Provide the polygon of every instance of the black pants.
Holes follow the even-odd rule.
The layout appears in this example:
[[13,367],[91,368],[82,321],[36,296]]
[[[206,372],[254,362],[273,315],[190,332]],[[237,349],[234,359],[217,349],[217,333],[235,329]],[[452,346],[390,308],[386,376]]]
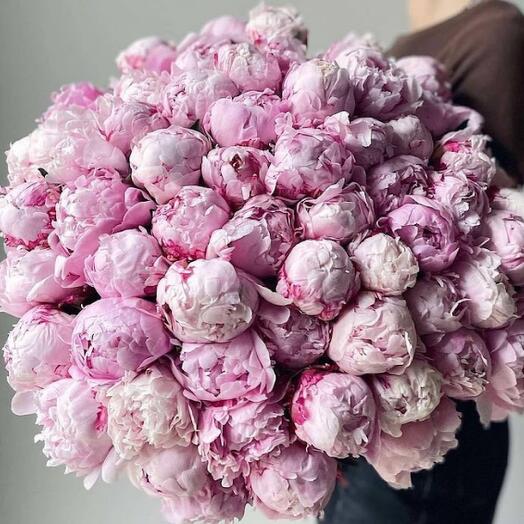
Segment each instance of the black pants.
[[322,524],[488,524],[492,523],[507,464],[509,437],[508,422],[492,424],[488,431],[482,428],[473,402],[462,402],[457,405],[463,415],[461,428],[458,435],[459,447],[449,452],[444,463],[436,465],[432,470],[413,474],[413,488],[406,490],[397,490],[388,486],[364,459],[343,465],[344,481],[339,482],[335,493],[326,510]]

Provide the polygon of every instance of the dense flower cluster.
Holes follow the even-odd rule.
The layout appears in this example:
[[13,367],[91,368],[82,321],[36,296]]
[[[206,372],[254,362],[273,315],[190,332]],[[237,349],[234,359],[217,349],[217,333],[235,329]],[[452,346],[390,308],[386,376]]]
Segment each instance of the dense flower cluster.
[[321,515],[336,485],[338,459],[365,457],[392,486],[409,487],[412,473],[433,467],[455,446],[460,419],[454,400],[476,400],[485,424],[524,408],[524,206],[515,194],[489,186],[497,170],[477,113],[453,104],[445,70],[429,57],[387,58],[373,40],[350,35],[313,59],[307,59],[307,30],[295,9],[262,5],[252,11],[247,22],[228,15],[212,21],[177,44],[155,37],[138,40],[117,56],[121,76],[106,91],[84,82],[61,87],[33,132],[12,144],[7,154],[8,186],[0,190],[0,225],[7,256],[0,264],[0,311],[20,317],[3,350],[15,414],[36,414],[47,462],[84,477],[86,486],[124,470],[137,487],[160,500],[166,520],[177,524],[233,521],[251,504],[272,518],[297,519]]

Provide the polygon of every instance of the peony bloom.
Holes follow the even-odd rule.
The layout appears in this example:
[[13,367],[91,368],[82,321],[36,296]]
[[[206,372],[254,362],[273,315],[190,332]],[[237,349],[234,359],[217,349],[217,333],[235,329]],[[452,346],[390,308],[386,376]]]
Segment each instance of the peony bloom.
[[223,148],[216,148],[210,151],[202,161],[202,176],[205,184],[219,194],[234,208],[239,208],[253,196],[265,193],[264,179],[272,157],[269,152],[250,147],[232,146]]
[[335,488],[337,476],[337,462],[324,454],[313,449],[307,449],[298,442],[286,448],[282,449],[280,453],[268,457],[262,460],[253,467],[249,479],[249,486],[254,496],[254,506],[259,509],[270,518],[303,519],[309,517],[318,517],[327,504]]
[[424,360],[415,358],[402,374],[398,375],[386,373],[371,376],[371,387],[375,395],[378,409],[378,416],[380,428],[383,432],[395,437],[401,437],[403,425],[412,422],[426,420],[440,403],[442,395],[442,375]]
[[121,379],[127,371],[135,372],[140,371],[171,350],[170,338],[164,327],[154,304],[139,298],[104,298],[85,307],[76,318],[72,338],[72,359],[81,374],[100,383],[110,383]]
[[213,70],[192,70],[173,77],[164,89],[161,107],[162,114],[174,125],[190,128],[197,122],[202,120],[209,107],[217,100],[224,98],[237,96],[239,92],[234,82],[224,72]]
[[425,93],[438,98],[444,101],[450,101],[452,96],[450,79],[447,71],[441,63],[432,57],[428,56],[408,56],[402,58],[397,61],[397,65],[411,77],[415,78]]
[[356,246],[350,246],[350,252],[352,261],[358,270],[363,288],[371,291],[375,291],[390,296],[402,295],[408,288],[413,287],[416,283],[419,269],[417,261],[411,250],[401,241],[383,233],[378,233],[364,239],[360,242],[356,242]]
[[33,157],[33,145],[34,139],[37,134],[37,129],[30,134],[10,144],[10,148],[6,151],[7,177],[10,186],[13,187],[25,182],[42,179],[43,175]]
[[260,277],[275,276],[290,250],[299,238],[294,228],[295,216],[294,211],[286,206],[281,200],[267,195],[259,195],[249,200],[242,209],[236,212],[231,220],[212,234],[207,251],[207,258],[219,256],[228,260],[234,265],[253,275]]
[[258,315],[256,327],[270,351],[272,359],[282,366],[292,369],[301,369],[312,364],[326,352],[330,339],[330,324],[312,316],[304,314],[294,307],[276,306],[265,302],[261,305]]
[[169,126],[169,122],[152,106],[136,101],[125,102],[116,97],[108,95],[99,99],[97,105],[97,115],[98,125],[100,130],[109,143],[121,150],[125,155],[129,155],[132,148],[138,142],[147,134],[156,130],[165,128]]
[[111,235],[100,236],[98,249],[85,260],[85,274],[87,283],[96,289],[97,293],[103,298],[114,297],[142,297],[154,295],[156,291],[156,286],[167,270],[169,263],[162,255],[162,251],[156,239],[143,230],[132,229],[118,232]]
[[286,106],[276,94],[269,90],[261,92],[254,91],[246,92],[232,99],[227,98],[218,100],[211,105],[203,120],[203,126],[206,131],[216,141],[219,146],[225,147],[237,145],[253,147],[263,149],[276,139],[275,123],[277,116],[285,110]]
[[95,102],[105,93],[89,82],[82,81],[64,85],[57,91],[51,94],[52,105],[48,111],[53,111],[57,109],[66,109],[75,106],[81,108],[95,109],[96,104]]
[[138,375],[130,374],[107,391],[105,403],[107,410],[107,431],[113,442],[116,451],[121,458],[128,460],[134,459],[144,449],[149,445],[157,449],[163,449],[175,446],[190,446],[195,430],[193,407],[184,395],[184,390],[166,365],[153,364]]
[[419,158],[412,156],[401,156],[387,160],[383,163],[375,166],[368,172],[367,181],[368,191],[374,202],[376,211],[378,216],[382,216],[398,208],[403,203],[404,199],[407,195],[426,195],[428,184],[428,176],[424,162]]
[[501,210],[505,210],[523,218],[524,218],[524,193],[518,188],[500,188],[496,193],[491,203],[493,209]]
[[426,197],[412,196],[400,207],[390,212],[387,217],[387,225],[392,234],[400,238],[414,252],[422,271],[439,272],[450,266],[456,258],[459,248],[458,238],[456,226],[452,216],[445,206]]
[[19,317],[38,304],[46,303],[60,305],[78,303],[83,294],[82,288],[67,288],[61,279],[57,279],[54,274],[57,257],[56,253],[49,249],[36,249],[29,251],[18,248],[9,252],[6,259],[0,262],[0,311]]
[[280,447],[289,445],[290,440],[288,424],[284,417],[284,408],[275,397],[268,399],[256,402],[243,399],[208,405],[201,410],[198,425],[199,453],[201,457],[207,464],[208,470],[214,479],[221,481],[222,486],[227,487],[233,486],[236,479],[242,476],[249,476],[251,465]]
[[210,70],[215,68],[215,52],[222,46],[230,44],[231,40],[227,37],[209,34],[195,34],[194,33],[186,36],[182,42],[178,45],[178,55],[175,61],[174,69],[182,71]]
[[417,281],[414,287],[406,291],[405,298],[419,335],[426,335],[434,333],[446,333],[455,331],[462,326],[462,317],[464,316],[466,303],[462,299],[453,279],[442,275],[427,275]]
[[176,50],[175,45],[153,36],[139,39],[131,44],[117,56],[116,63],[119,70],[123,73],[129,73],[137,70],[158,73],[165,71],[169,72],[176,57]]
[[52,229],[52,221],[55,215],[55,207],[60,195],[59,190],[42,179],[35,181],[23,183],[8,190],[5,195],[0,196],[0,230],[3,235],[6,246],[11,247],[21,246],[30,249],[37,247],[48,247],[47,239]]
[[199,259],[187,264],[178,261],[171,266],[159,284],[157,294],[157,301],[165,317],[165,321],[176,337],[185,342],[227,342],[244,332],[254,321],[259,302],[258,293],[254,283],[244,273],[236,271],[233,265],[226,261],[218,259],[206,260]]
[[217,69],[225,73],[238,87],[242,92],[249,91],[262,91],[269,89],[276,92],[280,89],[282,78],[281,71],[276,57],[269,53],[264,53],[248,42],[244,42],[233,44],[226,44],[217,49],[215,56],[215,64]]
[[353,32],[349,32],[342,39],[332,43],[323,56],[325,60],[335,61],[339,61],[343,63],[347,56],[354,51],[360,49],[368,50],[369,49],[373,49],[379,52],[383,51],[381,45],[371,33],[361,34]]
[[179,358],[179,367],[183,374],[183,385],[197,400],[211,402],[247,398],[251,400],[264,400],[272,390],[275,384],[276,376],[271,364],[270,354],[268,348],[254,330],[248,330],[235,338],[225,343],[183,343]]
[[376,407],[372,392],[363,379],[343,373],[327,372],[311,369],[302,373],[292,402],[291,413],[297,437],[306,443],[335,458],[356,457],[366,452],[374,436],[376,419]]
[[467,317],[470,323],[475,327],[487,329],[496,329],[504,327],[516,316],[516,304],[514,298],[514,289],[509,283],[507,277],[501,270],[501,260],[495,253],[483,248],[476,248],[471,251],[464,251],[450,270],[457,275],[456,284],[461,294],[462,298],[466,299]]
[[246,21],[231,15],[223,15],[208,21],[201,29],[200,34],[205,35],[210,35],[216,37],[227,38],[234,42],[240,42],[246,39],[245,29],[246,25]]
[[137,186],[145,189],[155,200],[159,204],[164,204],[174,197],[181,187],[195,184],[199,181],[202,157],[208,153],[211,147],[209,140],[199,132],[177,126],[172,126],[166,129],[160,129],[146,135],[134,148],[129,159],[132,171],[132,180]]
[[456,435],[461,422],[461,418],[455,407],[454,402],[444,397],[428,419],[418,422],[412,422],[402,426],[402,434],[399,438],[382,433],[377,440],[373,450],[367,456],[368,460],[383,479],[395,488],[411,488],[411,474],[421,470],[430,469],[437,463],[442,463],[448,451],[458,446]]
[[157,74],[150,72],[135,71],[121,76],[114,85],[114,95],[126,103],[140,103],[151,107],[152,109],[157,110],[162,101],[162,94],[170,79],[170,75],[166,73]]
[[452,214],[461,233],[467,235],[476,230],[488,213],[490,208],[488,196],[484,187],[474,180],[468,178],[462,173],[453,174],[437,172],[432,175],[432,185],[431,192],[435,200],[446,206]]
[[456,331],[445,334],[436,334],[425,337],[424,341],[428,356],[433,365],[442,373],[444,381],[443,392],[451,398],[463,400],[474,399],[483,393],[490,379],[491,369],[491,359],[483,339],[479,334],[469,329],[461,328]]
[[228,204],[220,195],[209,188],[191,185],[182,187],[169,202],[157,208],[153,214],[152,227],[152,235],[157,239],[165,254],[171,260],[204,258],[212,233],[223,226],[229,218],[230,212]]
[[426,162],[429,160],[433,152],[434,146],[432,136],[430,132],[420,119],[414,115],[408,115],[388,122],[387,127],[387,131],[390,142],[393,156],[409,155],[417,157]]
[[249,15],[249,19],[245,29],[247,35],[254,44],[258,45],[284,39],[295,39],[303,43],[307,42],[308,31],[303,22],[302,18],[295,8],[288,6],[273,6],[262,3],[250,11]]
[[84,485],[88,489],[95,483],[111,451],[112,443],[106,432],[107,422],[107,414],[95,391],[85,382],[66,378],[52,383],[36,395],[36,423],[41,426],[41,430],[34,440],[43,442],[43,453],[48,459],[47,466],[65,465],[67,473],[73,472],[84,477]]
[[287,101],[295,124],[301,127],[313,127],[322,123],[326,117],[342,111],[347,111],[350,115],[354,108],[354,98],[347,71],[341,68],[335,63],[317,59],[313,59],[293,66],[284,80],[282,92],[283,100]]
[[[524,217],[504,209],[495,209],[484,219],[478,235],[489,239],[485,246],[496,253],[501,258],[501,268],[515,286],[524,286]],[[524,209],[521,209],[521,214],[524,213]]]
[[485,336],[486,344],[489,350],[492,364],[492,372],[487,387],[487,391],[480,399],[478,403],[481,419],[484,423],[505,420],[510,412],[516,411],[520,413],[524,412],[524,320],[519,319],[508,328],[495,330],[486,332]]
[[280,136],[275,146],[274,161],[268,170],[265,180],[267,191],[288,200],[295,202],[307,196],[316,197],[331,185],[335,184],[341,180],[346,182],[350,180],[353,163],[353,157],[349,156],[342,144],[326,131],[312,128],[288,129]]
[[280,271],[277,287],[277,292],[289,299],[305,314],[318,316],[323,320],[331,320],[337,316],[345,303],[353,297],[359,287],[359,280],[354,268],[347,254],[339,244],[328,240],[307,240],[298,244],[291,250]]
[[328,187],[317,199],[305,198],[296,205],[297,217],[302,230],[304,238],[316,240],[327,239],[343,243],[350,241],[363,231],[371,227],[375,220],[373,202],[363,188],[357,183],[351,183],[343,189],[341,181],[339,183]]
[[17,393],[13,402],[13,408],[18,412],[17,406],[20,401],[24,402],[24,397],[20,393],[31,392],[44,387],[55,381],[69,376],[69,369],[71,365],[71,338],[73,323],[73,317],[47,305],[41,305],[30,310],[22,316],[10,333],[3,349],[3,354],[7,372],[7,379],[10,385]]
[[350,82],[354,87],[356,107],[354,112],[358,116],[364,116],[376,118],[383,121],[389,120],[411,111],[418,106],[422,91],[417,82],[405,74],[403,70],[396,66],[394,62],[388,59],[375,49],[369,48],[359,48],[343,54],[336,59],[337,63],[348,71]]
[[328,351],[328,355],[343,371],[357,375],[382,373],[389,372],[395,374],[402,374],[413,359],[417,342],[417,336],[414,323],[403,299],[395,297],[385,297],[369,292],[364,292],[359,295],[355,304],[347,308],[334,323],[331,341]]

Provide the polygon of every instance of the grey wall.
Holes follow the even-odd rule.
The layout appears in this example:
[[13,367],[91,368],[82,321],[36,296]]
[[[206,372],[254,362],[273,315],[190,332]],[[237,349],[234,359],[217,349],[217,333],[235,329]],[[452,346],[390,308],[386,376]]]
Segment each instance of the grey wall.
[[[103,85],[114,72],[113,60],[118,51],[138,37],[156,34],[178,40],[187,32],[199,28],[207,19],[225,13],[245,15],[254,2],[238,0],[208,1],[138,0],[0,0],[0,150],[7,149],[9,142],[26,134],[34,127],[34,120],[48,104],[48,94],[63,83],[85,79]],[[9,524],[119,524],[161,524],[156,502],[133,489],[124,481],[112,486],[97,485],[90,493],[85,492],[80,481],[64,476],[60,468],[47,469],[39,446],[32,443],[35,430],[32,418],[17,418],[9,412],[10,393],[1,371],[0,381],[0,521]],[[351,29],[360,32],[373,31],[385,45],[407,27],[403,0],[301,0],[294,3],[302,12],[311,32],[311,47],[313,51],[322,49]],[[512,422],[512,452],[511,465],[496,524],[516,524],[524,521],[524,507],[519,498],[524,479],[524,420],[515,418]],[[4,340],[11,323],[3,315],[0,324],[0,342]],[[263,524],[264,518],[250,513],[245,522]],[[3,162],[0,175],[5,175]],[[524,8],[524,0],[518,2]]]

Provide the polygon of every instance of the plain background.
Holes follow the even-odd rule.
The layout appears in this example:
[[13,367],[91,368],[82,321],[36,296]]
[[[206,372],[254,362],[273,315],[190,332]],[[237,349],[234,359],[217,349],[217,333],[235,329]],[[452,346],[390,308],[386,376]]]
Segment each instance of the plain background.
[[[206,20],[221,14],[245,16],[254,3],[240,0],[183,2],[172,0],[0,0],[0,149],[6,150],[10,142],[30,132],[34,126],[34,119],[39,116],[48,104],[48,94],[62,84],[85,79],[102,86],[115,74],[114,58],[119,51],[136,38],[156,34],[177,41],[187,32],[198,29]],[[62,468],[45,468],[45,459],[33,441],[35,430],[32,417],[18,418],[10,413],[9,404],[11,395],[2,370],[0,380],[0,521],[10,524],[158,524],[162,522],[156,501],[135,490],[124,480],[110,486],[98,485],[90,492],[84,491],[81,481],[63,475]],[[373,31],[386,47],[397,34],[407,31],[407,20],[403,0],[316,0],[294,2],[301,11],[310,30],[310,53],[321,50],[350,30],[361,32]],[[524,506],[520,497],[524,483],[524,419],[515,417],[512,422],[511,465],[498,511],[497,524],[516,524],[524,522]],[[0,321],[0,343],[4,341],[12,322],[3,315]],[[243,521],[252,524],[263,524],[266,520],[251,511]],[[0,173],[5,180],[5,162]],[[524,9],[524,0],[516,2]]]

